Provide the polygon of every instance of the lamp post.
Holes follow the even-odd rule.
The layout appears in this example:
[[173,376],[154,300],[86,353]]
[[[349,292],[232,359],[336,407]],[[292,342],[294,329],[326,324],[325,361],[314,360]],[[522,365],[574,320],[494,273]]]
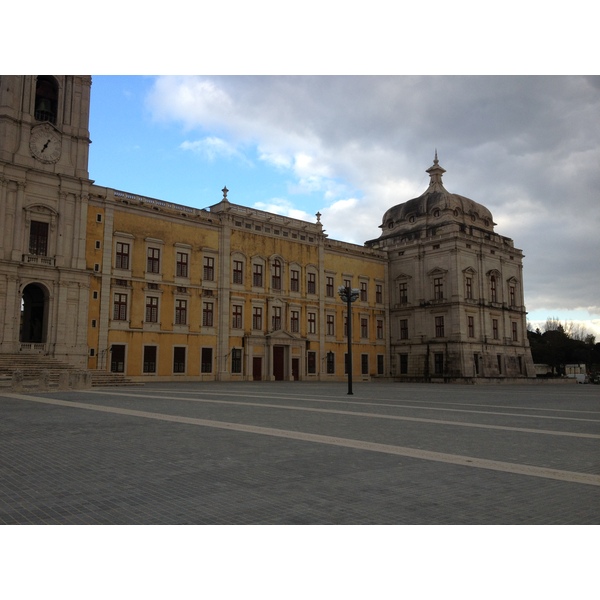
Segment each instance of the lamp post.
[[352,324],[351,313],[352,303],[358,299],[360,291],[357,289],[344,286],[340,286],[338,289],[338,293],[340,297],[347,305],[347,329],[348,347],[347,354],[348,358],[347,362],[348,384],[348,395],[353,395],[352,386]]

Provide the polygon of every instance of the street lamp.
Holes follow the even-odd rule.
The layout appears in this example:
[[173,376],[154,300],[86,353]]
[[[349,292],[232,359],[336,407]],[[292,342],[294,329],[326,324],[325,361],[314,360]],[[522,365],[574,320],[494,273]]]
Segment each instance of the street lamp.
[[344,286],[340,286],[338,289],[338,293],[340,297],[347,305],[347,327],[348,347],[347,354],[348,358],[347,362],[348,382],[348,395],[353,395],[352,386],[352,326],[351,311],[352,303],[358,299],[361,290]]

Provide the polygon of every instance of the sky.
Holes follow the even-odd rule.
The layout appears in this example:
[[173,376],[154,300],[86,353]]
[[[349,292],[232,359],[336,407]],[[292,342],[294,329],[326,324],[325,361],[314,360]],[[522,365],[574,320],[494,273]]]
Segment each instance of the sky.
[[[508,0],[494,10],[473,0],[431,1],[391,10],[389,2],[373,0],[369,3],[306,0],[300,5],[261,0],[251,3],[229,0],[203,5],[201,13],[182,0],[172,0],[160,10],[139,11],[136,5],[106,0],[101,11],[87,12],[71,0],[56,0],[56,10],[29,24],[26,39],[18,27],[8,29],[0,39],[3,73],[93,73],[91,120],[90,176],[99,184],[202,209],[219,201],[226,185],[232,202],[309,220],[319,211],[329,237],[361,244],[380,235],[379,222],[386,209],[424,193],[428,183],[427,170],[437,149],[447,191],[471,198],[492,210],[497,233],[511,238],[524,253],[524,290],[529,322],[536,327],[550,318],[583,325],[600,340],[599,202],[600,80],[598,75],[596,19],[589,18],[589,3],[578,0],[539,9],[538,3]],[[64,25],[63,14],[76,14],[77,35],[48,35]],[[6,22],[19,22],[22,17],[19,4],[3,8]],[[26,40],[50,40],[40,52],[26,51]]]
[[524,253],[524,287],[528,319],[533,326],[542,325],[548,317],[581,324],[600,340],[600,200],[600,77],[579,76],[527,75],[293,76],[102,76],[92,76],[90,177],[101,185],[202,209],[220,201],[225,185],[231,202],[313,222],[317,211],[329,237],[359,244],[379,236],[381,219],[386,209],[424,193],[435,152],[446,171],[443,181],[447,191],[469,197],[491,209],[498,233],[511,238]]

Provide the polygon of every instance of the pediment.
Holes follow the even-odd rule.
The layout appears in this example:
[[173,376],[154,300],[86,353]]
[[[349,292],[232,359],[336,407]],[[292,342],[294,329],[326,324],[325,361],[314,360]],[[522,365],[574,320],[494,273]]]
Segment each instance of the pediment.
[[400,273],[395,277],[395,281],[406,280],[411,279],[412,277],[412,276],[405,273]]
[[266,334],[266,337],[275,340],[296,340],[300,339],[299,336],[293,334],[285,330],[277,330]]

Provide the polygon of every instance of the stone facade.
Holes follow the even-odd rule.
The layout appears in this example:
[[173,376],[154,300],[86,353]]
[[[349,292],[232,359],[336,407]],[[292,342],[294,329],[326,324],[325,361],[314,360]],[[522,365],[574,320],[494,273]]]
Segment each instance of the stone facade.
[[439,164],[436,154],[433,166],[427,170],[431,180],[428,189],[420,196],[392,208],[383,215],[381,237],[366,243],[368,247],[384,250],[388,255],[389,275],[391,369],[394,375],[405,379],[452,380],[467,378],[535,377],[535,372],[528,345],[523,290],[522,251],[514,247],[513,241],[494,232],[494,223],[490,211],[482,205],[460,195],[449,193],[442,184],[442,176],[445,171]]
[[205,211],[95,185],[88,176],[90,77],[2,76],[0,80],[0,221],[4,230],[0,244],[0,353],[38,353],[59,358],[79,368],[122,373],[136,380],[344,380],[347,361],[346,308],[338,296],[338,286],[357,288],[359,296],[352,310],[353,375],[357,380],[384,377],[419,380],[462,380],[535,376],[527,341],[522,275],[522,253],[506,238],[494,233],[492,216],[484,206],[445,190],[437,157],[429,171],[432,183],[422,196],[394,207],[384,214],[381,237],[362,246],[329,239],[320,223],[297,220],[231,203],[224,188],[222,199]]

